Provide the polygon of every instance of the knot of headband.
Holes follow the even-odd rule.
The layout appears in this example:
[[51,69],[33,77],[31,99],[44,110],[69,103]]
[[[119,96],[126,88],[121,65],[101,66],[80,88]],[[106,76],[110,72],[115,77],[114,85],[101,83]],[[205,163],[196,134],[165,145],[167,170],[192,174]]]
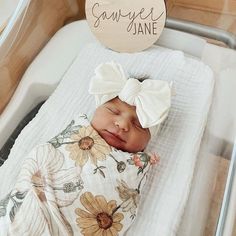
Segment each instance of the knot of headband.
[[101,105],[110,100],[116,97],[132,106],[136,106],[136,111],[139,121],[143,128],[149,128],[157,125],[161,123],[166,117],[168,113],[170,107],[171,101],[171,86],[167,81],[147,79],[140,83],[137,79],[130,78],[126,78],[125,74],[120,64],[118,64],[111,62],[99,65],[95,70],[95,76],[91,80],[90,84],[89,93],[95,95],[96,104],[97,106]]

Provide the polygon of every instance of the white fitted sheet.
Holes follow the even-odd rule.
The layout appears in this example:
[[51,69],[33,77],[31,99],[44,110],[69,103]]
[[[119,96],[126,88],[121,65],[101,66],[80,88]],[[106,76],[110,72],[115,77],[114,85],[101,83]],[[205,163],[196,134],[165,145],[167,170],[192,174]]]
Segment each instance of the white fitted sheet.
[[[144,193],[149,193],[143,198],[137,219],[126,235],[155,235],[166,236],[175,235],[184,210],[189,193],[199,146],[204,129],[210,104],[214,81],[211,70],[199,60],[185,57],[183,53],[154,46],[143,52],[132,54],[124,54],[116,53],[102,47],[97,42],[86,46],[75,58],[73,62],[64,73],[62,81],[52,95],[42,107],[36,117],[30,122],[17,139],[8,159],[0,170],[0,197],[4,196],[13,185],[18,174],[25,155],[37,144],[45,142],[55,135],[66,126],[74,115],[79,112],[84,112],[91,115],[95,109],[93,98],[87,92],[89,80],[98,64],[107,61],[114,60],[120,63],[130,75],[148,75],[152,78],[161,79],[174,82],[176,93],[172,100],[172,106],[167,120],[162,126],[158,137],[150,143],[149,149],[158,151],[161,157],[161,165],[155,169],[149,177]],[[42,70],[42,64],[34,64],[35,73]]]

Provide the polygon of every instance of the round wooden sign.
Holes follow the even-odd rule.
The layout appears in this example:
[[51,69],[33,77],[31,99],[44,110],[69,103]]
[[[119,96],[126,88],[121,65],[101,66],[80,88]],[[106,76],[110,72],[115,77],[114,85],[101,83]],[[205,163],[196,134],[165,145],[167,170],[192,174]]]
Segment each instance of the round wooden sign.
[[119,52],[135,52],[144,50],[154,44],[159,37],[164,27],[166,18],[166,10],[164,0],[98,0],[86,0],[86,13],[87,21],[92,31],[99,41],[107,47]]

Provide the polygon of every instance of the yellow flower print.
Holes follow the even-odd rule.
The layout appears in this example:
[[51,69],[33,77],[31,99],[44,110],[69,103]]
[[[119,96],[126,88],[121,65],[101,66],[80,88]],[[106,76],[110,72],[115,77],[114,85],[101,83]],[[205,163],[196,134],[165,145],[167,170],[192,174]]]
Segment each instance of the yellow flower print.
[[110,200],[112,201],[107,202],[104,196],[100,195],[95,196],[90,192],[86,192],[80,196],[80,201],[87,211],[79,208],[75,209],[75,213],[79,216],[76,220],[77,224],[81,229],[81,233],[85,236],[104,236],[102,235],[110,236],[114,236],[118,235],[118,233],[124,226],[120,223],[124,217],[122,213],[115,212],[120,208],[117,205],[115,200]]
[[111,151],[110,147],[99,135],[91,126],[86,126],[88,127],[82,127],[79,131],[78,133],[71,135],[70,139],[71,137],[72,142],[69,142],[66,147],[66,150],[70,152],[70,158],[75,161],[77,166],[83,167],[89,159],[89,157],[93,164],[97,166],[97,160],[101,161],[106,159],[106,155]]

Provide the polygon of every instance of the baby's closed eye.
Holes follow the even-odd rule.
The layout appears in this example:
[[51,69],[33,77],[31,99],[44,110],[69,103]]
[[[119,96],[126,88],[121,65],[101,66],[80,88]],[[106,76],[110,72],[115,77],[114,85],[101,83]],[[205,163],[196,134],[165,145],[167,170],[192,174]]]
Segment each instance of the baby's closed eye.
[[106,106],[108,107],[106,107],[111,113],[116,114],[118,115],[120,112],[117,108],[111,107]]

